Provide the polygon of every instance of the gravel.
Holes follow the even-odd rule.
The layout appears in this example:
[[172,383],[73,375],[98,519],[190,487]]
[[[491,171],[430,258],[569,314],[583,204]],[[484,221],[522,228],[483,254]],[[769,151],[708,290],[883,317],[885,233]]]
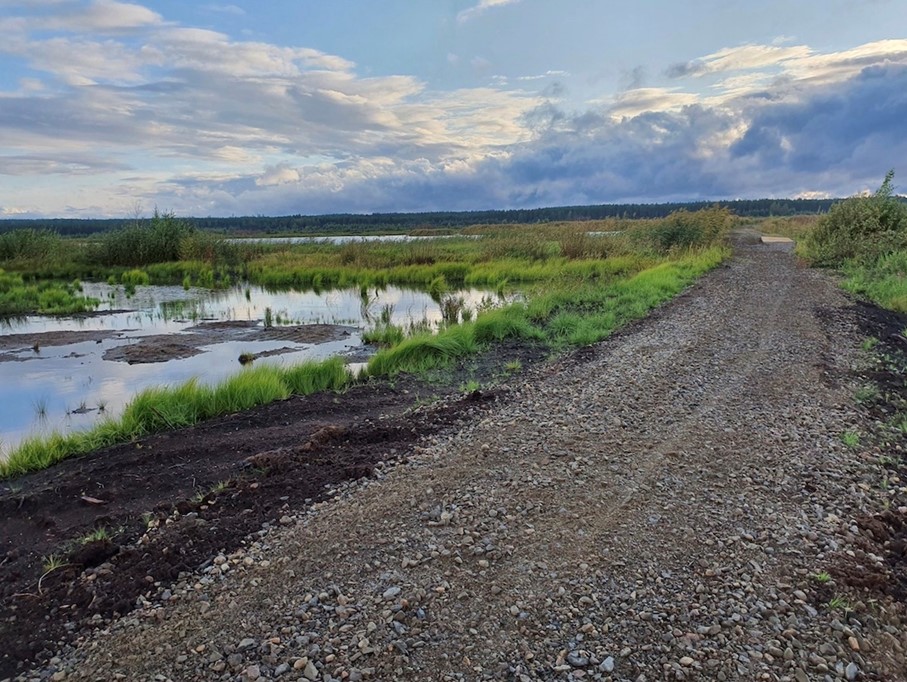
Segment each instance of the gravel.
[[602,344],[523,375],[493,410],[445,435],[426,438],[401,464],[382,467],[375,479],[338,487],[329,500],[268,525],[239,548],[230,548],[200,572],[147,595],[132,614],[108,625],[24,679],[128,680],[634,680],[904,680],[906,642],[902,606],[815,576],[859,559],[868,571],[885,569],[862,535],[856,518],[880,505],[878,471],[865,453],[845,447],[839,434],[862,424],[845,375],[859,361],[860,343],[848,301],[825,275],[799,267],[791,255],[767,247],[739,245],[734,259],[670,305]]

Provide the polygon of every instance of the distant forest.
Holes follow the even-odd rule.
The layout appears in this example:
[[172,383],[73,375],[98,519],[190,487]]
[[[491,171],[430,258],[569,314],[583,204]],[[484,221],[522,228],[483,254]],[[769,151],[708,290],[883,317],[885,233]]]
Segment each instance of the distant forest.
[[[298,234],[386,232],[456,228],[480,224],[540,223],[573,220],[590,220],[610,218],[658,218],[680,209],[695,210],[716,205],[728,208],[741,217],[765,217],[825,213],[837,199],[761,199],[755,200],[646,204],[614,204],[526,209],[448,212],[300,215],[275,217],[257,216],[218,218],[183,218],[196,228],[244,234],[294,233]],[[0,219],[0,232],[23,227],[49,228],[63,235],[90,235],[137,222],[132,218],[117,219]]]

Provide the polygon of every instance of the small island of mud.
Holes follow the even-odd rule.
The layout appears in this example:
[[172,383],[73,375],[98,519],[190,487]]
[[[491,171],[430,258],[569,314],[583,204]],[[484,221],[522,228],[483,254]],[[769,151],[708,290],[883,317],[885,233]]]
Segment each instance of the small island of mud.
[[318,324],[272,327],[261,327],[257,321],[222,321],[205,323],[191,327],[179,334],[154,335],[136,338],[134,342],[107,349],[102,357],[106,360],[118,361],[135,364],[166,362],[170,360],[190,357],[205,352],[203,347],[229,342],[285,341],[297,345],[266,351],[255,356],[259,357],[299,351],[299,344],[319,344],[342,340],[358,330],[354,327],[325,324]]

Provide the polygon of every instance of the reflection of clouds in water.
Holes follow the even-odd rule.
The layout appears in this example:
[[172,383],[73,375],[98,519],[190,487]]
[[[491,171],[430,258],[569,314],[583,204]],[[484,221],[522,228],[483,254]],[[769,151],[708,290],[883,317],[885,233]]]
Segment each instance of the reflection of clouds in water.
[[[68,331],[116,331],[117,338],[43,347],[34,360],[1,363],[3,380],[0,384],[0,441],[5,449],[31,434],[51,430],[68,431],[90,427],[101,418],[118,415],[136,392],[152,386],[181,383],[194,376],[207,383],[215,383],[240,370],[238,355],[243,352],[257,352],[290,346],[300,346],[296,352],[256,360],[256,364],[286,365],[313,358],[324,358],[362,344],[358,333],[342,341],[306,346],[286,341],[232,341],[203,347],[204,352],[196,356],[159,363],[131,365],[121,362],[103,360],[104,350],[133,342],[143,336],[162,334],[184,334],[204,317],[220,320],[262,320],[267,308],[295,323],[344,323],[366,327],[359,289],[320,292],[269,292],[259,287],[250,287],[250,300],[246,299],[244,286],[218,292],[195,290],[187,293],[181,287],[138,287],[141,295],[127,302],[134,307],[147,306],[139,310],[87,317],[56,318],[32,316],[3,327],[0,335]],[[442,320],[438,305],[424,292],[393,287],[369,290],[371,315],[377,317],[385,305],[393,306],[392,322],[402,325],[426,320],[432,325]],[[477,289],[450,293],[462,297],[473,310],[490,293]],[[187,300],[184,306],[171,306],[168,312],[181,312],[176,316],[162,314],[161,302]],[[104,413],[66,414],[84,404],[87,409],[105,405]],[[108,285],[85,284],[86,296],[112,289]],[[46,406],[46,419],[38,419],[39,404]],[[32,358],[33,350],[23,347],[20,357]]]
[[[119,345],[121,341],[109,340],[101,344],[89,342],[54,348],[53,357],[48,353],[40,359],[24,363],[3,363],[4,380],[0,385],[0,441],[6,450],[29,435],[59,431],[65,433],[90,427],[106,416],[118,416],[134,394],[148,387],[180,384],[193,377],[204,383],[215,384],[242,370],[237,357],[244,352],[255,353],[289,347],[296,348],[294,352],[257,359],[255,365],[285,366],[311,359],[319,359],[338,354],[361,344],[361,337],[355,333],[343,340],[314,345],[299,344],[288,341],[233,341],[201,347],[204,352],[191,357],[171,360],[164,363],[134,364],[102,360],[104,348]],[[71,414],[83,404],[92,411],[82,414]],[[38,405],[44,405],[46,417],[40,419]],[[80,358],[66,358],[72,351],[85,355]],[[96,409],[100,404],[105,406],[103,413]]]

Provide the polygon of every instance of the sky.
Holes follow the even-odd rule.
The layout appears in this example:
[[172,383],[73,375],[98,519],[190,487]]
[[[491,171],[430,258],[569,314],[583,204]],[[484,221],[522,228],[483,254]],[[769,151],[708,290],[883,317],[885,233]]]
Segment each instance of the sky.
[[748,198],[846,196],[877,187],[892,167],[899,192],[907,179],[907,0],[635,0],[234,0],[230,1],[0,0],[0,217],[133,217],[158,209],[186,216],[270,215],[488,209],[608,203]]

